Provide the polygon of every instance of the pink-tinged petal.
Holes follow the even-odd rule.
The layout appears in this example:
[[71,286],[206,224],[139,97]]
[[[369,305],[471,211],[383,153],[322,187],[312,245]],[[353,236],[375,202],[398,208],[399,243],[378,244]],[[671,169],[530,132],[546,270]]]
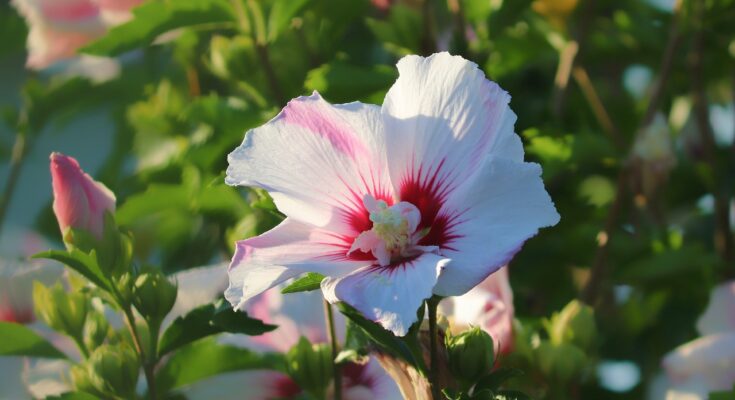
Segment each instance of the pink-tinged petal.
[[69,32],[57,32],[44,27],[40,28],[32,27],[27,37],[28,57],[26,63],[26,67],[37,70],[46,68],[57,62],[75,57],[78,49],[96,38],[98,36],[85,33]]
[[207,400],[211,399],[226,400],[240,400],[244,398],[256,400],[286,399],[295,397],[302,392],[298,385],[285,374],[274,371],[239,371],[219,375],[205,380],[199,381],[180,390],[189,400]]
[[[382,108],[386,131],[391,143],[388,149],[389,167],[392,181],[401,200],[411,202],[422,210],[422,216],[426,217],[425,208],[416,203],[417,193],[428,191],[424,196],[433,196],[432,202],[441,201],[443,196],[465,182],[469,184],[483,162],[492,155],[522,161],[523,153],[519,137],[512,131],[516,117],[508,106],[511,97],[495,83],[487,80],[475,64],[462,58],[444,53],[438,53],[426,58],[415,56],[406,56],[398,62],[399,78],[387,94]],[[408,193],[414,193],[409,199],[404,195]]]
[[114,213],[116,200],[113,193],[103,184],[95,181],[83,171],[75,159],[59,153],[52,153],[50,157],[50,166],[54,196],[53,209],[56,215],[62,234],[69,228],[73,228],[88,231],[99,238],[102,234],[104,223],[104,216],[106,212]]
[[559,221],[559,216],[541,180],[541,168],[538,164],[512,161],[505,159],[494,159],[485,164],[479,173],[474,185],[467,186],[450,197],[439,215],[448,221],[444,235],[450,239],[441,244],[441,254],[451,260],[439,277],[434,293],[444,296],[462,295],[481,282],[493,272],[509,262],[525,241],[536,234],[539,228],[554,225]]
[[143,0],[94,0],[98,7],[104,11],[121,12],[125,12],[129,11],[133,8],[143,3]]
[[187,313],[197,307],[211,303],[216,300],[228,286],[227,263],[222,263],[213,265],[194,268],[176,273],[172,278],[177,282],[178,288],[178,295],[174,307],[167,317],[167,321],[171,321],[176,318]]
[[731,281],[717,286],[712,292],[708,306],[697,322],[697,328],[701,335],[709,335],[718,333],[735,332],[735,281]]
[[[277,325],[279,329],[257,336],[243,337],[247,342],[241,343],[247,346],[260,348],[266,351],[286,352],[297,343],[301,336],[305,336],[312,343],[327,343],[327,335],[324,320],[323,299],[319,292],[309,292],[283,295],[278,287],[267,291],[251,300],[245,309],[250,317],[259,319],[267,323]],[[337,330],[337,336],[340,338],[344,337],[344,322],[340,313],[335,314]]]
[[431,296],[438,274],[449,260],[432,253],[424,253],[414,259],[395,265],[385,266],[371,266],[363,268],[341,278],[328,277],[322,283],[322,290],[326,299],[332,303],[343,301],[364,314],[367,318],[379,323],[385,328],[400,336],[404,336],[410,327],[417,319],[417,312],[423,301]]
[[496,347],[502,353],[507,353],[512,350],[513,342],[512,328],[514,315],[513,296],[508,277],[507,267],[503,267],[491,275],[477,286],[462,296],[446,298],[440,305],[441,310],[449,319],[457,334],[471,326],[479,326],[493,337]]
[[0,321],[14,322],[26,324],[35,321],[32,293],[33,282],[38,281],[48,285],[55,282],[61,277],[63,270],[59,265],[49,264],[44,262],[39,264],[21,263],[0,259]]
[[52,1],[40,1],[39,4],[42,15],[47,19],[53,22],[78,24],[97,17],[100,12],[99,8],[91,1],[83,0],[56,0]]
[[683,345],[679,347],[665,357],[662,363],[671,381],[675,383],[685,381],[696,376],[701,376],[705,378],[710,391],[725,390],[731,388],[735,380],[735,333],[730,333],[705,336]]
[[275,228],[259,236],[238,242],[235,254],[230,264],[229,271],[230,286],[225,293],[226,299],[237,309],[244,309],[246,302],[251,298],[289,279],[307,272],[317,272],[332,276],[340,276],[351,272],[359,267],[366,265],[366,261],[352,261],[346,258],[346,246],[342,239],[330,233],[288,218]]
[[320,227],[328,227],[333,231],[352,235],[352,239],[364,230],[370,229],[368,213],[363,204],[363,196],[369,194],[378,199],[392,199],[385,163],[384,138],[379,107],[357,103],[341,105],[330,105],[315,92],[312,96],[294,99],[273,119],[265,125],[248,132],[242,144],[229,155],[226,182],[231,185],[253,186],[266,189],[273,198],[279,210],[291,218]]

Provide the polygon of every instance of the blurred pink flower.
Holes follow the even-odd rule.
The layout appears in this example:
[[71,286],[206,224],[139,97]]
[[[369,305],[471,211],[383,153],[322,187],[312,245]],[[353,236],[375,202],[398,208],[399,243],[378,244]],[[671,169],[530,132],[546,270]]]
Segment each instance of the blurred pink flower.
[[52,153],[50,157],[50,165],[54,197],[53,207],[63,236],[69,228],[85,230],[100,238],[103,232],[105,212],[115,212],[115,195],[104,184],[95,181],[83,171],[75,159],[59,153]]
[[508,277],[508,266],[500,269],[467,293],[461,296],[446,298],[440,305],[440,311],[449,319],[450,327],[454,333],[458,333],[472,326],[479,326],[492,336],[497,351],[504,354],[510,352],[513,346],[513,335],[512,328],[514,316],[513,296]]
[[32,296],[32,283],[36,280],[48,283],[52,283],[61,276],[61,270],[45,263],[27,263],[13,262],[6,259],[0,259],[0,321],[28,324],[35,320]]
[[283,223],[263,235],[239,242],[230,267],[230,285],[225,296],[236,309],[246,309],[248,300],[262,292],[304,272],[318,272],[328,277],[322,283],[322,293],[331,302],[346,302],[401,337],[416,320],[418,307],[433,294],[448,296],[463,295],[509,261],[539,228],[556,224],[559,217],[541,179],[541,166],[523,161],[523,145],[513,129],[516,117],[509,107],[510,96],[496,84],[487,80],[474,63],[443,52],[428,57],[406,56],[398,62],[399,77],[386,96],[383,107],[358,103],[330,105],[317,94],[292,100],[272,121],[247,133],[242,145],[229,155],[226,183],[267,189],[279,210],[288,217]]
[[[228,335],[221,340],[226,343],[266,352],[285,352],[298,342],[300,336],[305,336],[313,343],[323,343],[327,341],[326,327],[324,321],[322,297],[316,292],[282,295],[278,289],[273,289],[255,297],[246,310],[250,316],[278,326],[277,330],[258,336]],[[282,399],[297,398],[303,394],[301,388],[289,377],[283,373],[272,371],[249,371],[217,377],[187,388],[185,392],[188,399],[241,399],[243,394],[235,388],[247,386],[249,399]],[[351,363],[342,366],[343,384],[343,399],[350,400],[387,399],[401,399],[398,389],[392,380],[382,369],[374,359],[363,365]],[[337,331],[340,341],[344,339],[344,319],[339,313],[335,313]]]
[[11,3],[26,20],[29,30],[27,41],[28,52],[27,67],[34,69],[43,69],[61,60],[69,59],[75,56],[78,49],[104,34],[110,26],[124,22],[129,16],[128,9],[141,1],[129,0],[118,1],[107,0],[11,0]]
[[709,305],[698,321],[697,326],[701,337],[683,345],[666,355],[662,362],[671,386],[667,393],[667,400],[689,399],[688,400],[706,399],[709,392],[731,389],[735,383],[735,281],[731,281],[715,288],[711,295]]

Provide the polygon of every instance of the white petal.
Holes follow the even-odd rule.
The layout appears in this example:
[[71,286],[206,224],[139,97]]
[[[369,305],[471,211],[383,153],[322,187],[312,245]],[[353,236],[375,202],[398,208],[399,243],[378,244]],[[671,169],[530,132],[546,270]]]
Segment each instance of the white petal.
[[417,319],[417,312],[423,301],[431,296],[438,274],[448,260],[435,254],[425,253],[411,261],[387,267],[373,266],[362,268],[349,275],[339,278],[327,278],[322,283],[322,290],[326,299],[332,303],[342,301],[357,309],[369,319],[379,323],[385,328],[400,336],[404,336],[410,327]]
[[350,244],[341,242],[338,237],[288,218],[275,228],[257,237],[238,242],[236,251],[229,268],[230,285],[225,294],[226,299],[237,309],[243,309],[245,302],[254,296],[289,279],[306,272],[317,272],[332,276],[340,276],[351,272],[367,262],[346,261],[345,256]]
[[433,178],[447,185],[457,185],[468,180],[490,155],[522,161],[523,151],[520,140],[513,130],[516,117],[509,107],[510,96],[496,84],[486,79],[483,72],[473,63],[462,58],[444,53],[438,53],[426,58],[415,56],[404,57],[398,62],[399,77],[386,96],[382,111],[385,119],[385,128],[391,144],[388,148],[389,170],[397,192],[406,181]]
[[711,294],[709,303],[707,308],[697,322],[697,328],[701,335],[709,335],[718,333],[731,332],[735,331],[735,281],[730,281],[716,287]]
[[240,371],[221,374],[205,380],[198,381],[179,390],[187,399],[194,400],[216,399],[221,400],[239,400],[244,398],[251,399],[265,399],[280,398],[279,386],[289,382],[289,378],[280,372],[252,370],[250,371]]
[[702,376],[706,378],[707,384],[711,391],[729,389],[735,381],[735,333],[730,333],[705,336],[683,345],[667,355],[663,360],[663,365],[670,379],[675,382],[689,379],[695,376]]
[[442,246],[441,254],[452,260],[441,273],[434,293],[444,296],[454,296],[463,294],[478,284],[494,271],[509,262],[525,241],[536,234],[539,228],[554,225],[559,221],[559,216],[543,185],[540,166],[532,163],[516,162],[505,159],[493,159],[484,165],[474,184],[465,186],[449,198],[440,214],[448,217],[445,236],[449,238]]
[[500,352],[505,353],[511,350],[513,342],[512,327],[514,315],[513,298],[512,291],[509,285],[507,267],[503,267],[491,275],[480,284],[462,296],[450,297],[442,301],[440,308],[443,314],[447,316],[452,324],[452,330],[458,333],[472,326],[479,326],[492,336]]
[[177,283],[178,287],[178,295],[174,306],[171,312],[166,319],[169,323],[177,317],[187,313],[195,308],[215,301],[228,286],[227,269],[227,263],[221,263],[213,265],[194,268],[179,272],[174,275],[174,279]]
[[390,184],[386,169],[383,128],[378,106],[355,103],[333,106],[322,99],[315,91],[312,96],[292,100],[279,115],[266,124],[248,132],[242,144],[229,155],[226,182],[231,185],[255,186],[266,189],[272,196],[279,210],[291,218],[317,226],[350,231],[356,234],[370,228],[356,227],[351,218],[364,212],[363,195],[370,194],[377,198],[391,198]]

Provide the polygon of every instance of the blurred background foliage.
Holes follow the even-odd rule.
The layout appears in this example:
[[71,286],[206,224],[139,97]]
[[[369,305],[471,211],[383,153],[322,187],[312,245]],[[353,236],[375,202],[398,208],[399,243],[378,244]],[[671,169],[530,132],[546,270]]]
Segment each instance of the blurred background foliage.
[[[735,4],[733,0],[381,0],[180,0],[146,2],[134,11],[135,18],[81,50],[88,55],[117,57],[122,66],[119,77],[101,83],[64,73],[62,66],[38,73],[22,73],[26,25],[7,2],[0,5],[3,123],[0,139],[3,187],[12,186],[12,176],[47,156],[44,143],[52,141],[86,165],[85,158],[101,160],[93,174],[118,195],[117,223],[134,231],[138,261],[158,263],[169,273],[231,257],[234,241],[267,231],[281,219],[265,192],[226,187],[223,182],[227,153],[239,144],[245,131],[274,117],[287,100],[317,90],[330,102],[364,101],[379,104],[396,77],[395,61],[404,55],[450,51],[473,61],[513,96],[511,106],[518,116],[516,130],[523,138],[527,159],[543,165],[545,183],[562,217],[560,225],[543,231],[511,262],[510,275],[515,296],[517,348],[507,361],[529,372],[516,383],[538,398],[636,399],[645,397],[665,352],[697,336],[694,326],[715,283],[735,277],[732,202],[735,191],[735,118],[732,113],[735,82]],[[38,180],[3,198],[4,230],[27,226],[60,244],[57,225],[51,212],[49,178],[36,174]],[[576,351],[537,350],[555,339],[542,327],[575,297],[593,306],[599,334],[582,346],[582,368],[576,368]],[[43,208],[23,208],[26,196],[45,202]],[[91,115],[99,117],[91,126],[78,123]]]

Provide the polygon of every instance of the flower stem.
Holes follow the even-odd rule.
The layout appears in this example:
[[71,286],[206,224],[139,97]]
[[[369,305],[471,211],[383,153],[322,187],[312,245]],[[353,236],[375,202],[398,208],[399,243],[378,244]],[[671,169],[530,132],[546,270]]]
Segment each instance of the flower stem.
[[338,354],[338,346],[332,307],[325,299],[323,303],[324,304],[325,320],[327,329],[328,339],[331,345],[332,355],[332,360],[334,380],[334,400],[341,400],[342,396],[342,378],[339,366],[335,361]]
[[29,147],[25,132],[21,131],[16,134],[15,141],[13,146],[8,175],[4,189],[0,199],[0,232],[2,231],[2,227],[5,220],[5,216],[19,179],[22,167],[29,149]]
[[441,298],[437,296],[434,296],[426,301],[428,309],[429,323],[430,349],[430,366],[429,379],[433,400],[439,400],[442,398],[440,394],[439,379],[438,350],[437,310],[439,302]]
[[146,357],[146,353],[136,327],[135,318],[129,306],[123,307],[126,321],[132,337],[134,345],[140,357],[148,387],[148,391],[150,399],[155,400],[157,397],[154,371],[155,361],[152,357],[150,360]]

